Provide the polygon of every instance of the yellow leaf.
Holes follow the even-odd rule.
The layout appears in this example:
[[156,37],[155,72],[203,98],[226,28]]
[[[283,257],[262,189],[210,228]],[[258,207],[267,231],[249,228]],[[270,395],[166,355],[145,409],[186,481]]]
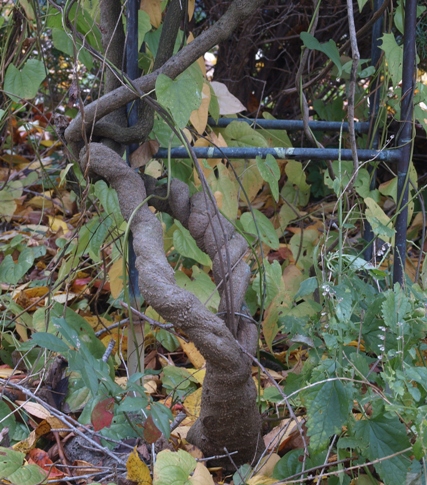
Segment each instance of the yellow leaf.
[[200,368],[196,369],[188,368],[188,372],[192,374],[192,377],[194,377],[200,385],[203,385],[203,383],[206,373],[206,369],[204,368]]
[[54,141],[55,140],[43,140],[39,143],[43,146],[46,147],[51,147],[58,142]]
[[64,232],[68,232],[68,227],[66,223],[64,222],[62,218],[48,215],[49,223],[49,225],[53,232],[58,232],[61,228]]
[[29,200],[27,204],[32,207],[35,208],[46,209],[55,207],[54,206],[53,201],[48,198],[38,195],[40,196],[36,196]]
[[[267,456],[263,458],[262,459],[259,465],[257,466],[256,473],[254,477],[252,478],[256,478],[258,476],[270,477],[273,475],[273,471],[275,466],[280,459],[280,456],[276,453],[272,453]],[[260,468],[257,467],[259,466],[260,464]]]
[[137,451],[135,447],[129,456],[126,464],[127,472],[127,479],[131,480],[135,482],[139,485],[152,485],[152,480],[149,469],[145,463],[140,459]]
[[261,475],[257,475],[246,481],[247,485],[272,485],[277,483],[277,479],[272,478]]
[[161,0],[141,0],[140,9],[145,11],[149,15],[150,19],[150,23],[156,28],[160,26],[162,18],[161,5]]
[[196,467],[189,481],[192,485],[214,485],[215,483],[208,469],[203,464],[199,462],[200,463],[197,463]]
[[36,433],[36,430],[33,430],[26,439],[23,440],[17,443],[12,446],[13,450],[21,452],[26,454],[34,448],[39,437]]
[[204,365],[205,361],[203,357],[192,342],[186,342],[182,339],[180,338],[178,339],[183,350],[189,359],[193,366],[199,369]]
[[193,16],[195,8],[195,0],[188,0],[188,20],[191,20]]
[[5,368],[3,367],[1,368],[0,369],[0,378],[5,378],[7,379],[14,375],[18,375],[23,373],[23,372],[17,369],[13,369],[9,367]]
[[201,407],[202,387],[193,392],[193,393],[186,397],[183,404],[187,413],[188,418],[190,418],[194,422],[198,418],[200,414]]
[[122,278],[123,270],[123,262],[122,258],[120,258],[114,262],[110,268],[108,275],[109,277],[111,294],[114,299],[118,298],[118,297],[123,289],[123,276]]
[[199,134],[203,134],[205,130],[207,124],[208,116],[208,111],[211,95],[209,86],[204,82],[202,89],[202,101],[198,109],[193,111],[190,116],[190,120],[196,130]]

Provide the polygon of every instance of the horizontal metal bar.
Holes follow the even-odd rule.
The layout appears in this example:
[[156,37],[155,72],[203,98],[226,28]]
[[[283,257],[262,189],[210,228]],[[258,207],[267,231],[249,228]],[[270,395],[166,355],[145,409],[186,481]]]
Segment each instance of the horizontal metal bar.
[[[213,127],[225,127],[234,121],[247,123],[255,126],[256,127],[267,129],[277,129],[289,131],[299,131],[304,129],[303,121],[299,120],[272,120],[260,119],[228,118],[220,118],[217,122],[212,118],[208,118],[208,124]],[[311,121],[308,121],[309,128],[315,131],[333,131],[338,132],[342,129],[343,132],[348,132],[348,122]],[[369,122],[355,122],[355,131],[359,133],[368,133],[369,129]]]
[[[207,147],[194,147],[193,149],[197,158],[254,159],[258,156],[264,158],[269,154],[278,159],[317,160],[352,160],[352,154],[350,149],[337,149],[327,148],[323,149],[315,148],[286,148],[232,147],[223,148]],[[397,161],[400,157],[400,149],[384,150],[358,149],[358,156],[360,161],[380,161],[388,163]],[[176,147],[171,149],[171,158],[186,159],[190,157],[185,147]],[[160,148],[154,158],[168,158],[168,152],[167,148]]]

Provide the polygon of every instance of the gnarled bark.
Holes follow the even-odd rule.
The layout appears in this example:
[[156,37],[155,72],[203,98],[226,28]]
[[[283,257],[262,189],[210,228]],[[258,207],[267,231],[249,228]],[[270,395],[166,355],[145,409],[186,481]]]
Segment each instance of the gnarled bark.
[[[224,454],[225,448],[228,452],[239,451],[233,458],[236,465],[257,460],[264,448],[261,433],[261,420],[256,403],[256,390],[251,373],[251,359],[244,351],[254,354],[257,342],[257,329],[245,315],[243,302],[251,271],[243,260],[247,247],[245,241],[225,218],[220,214],[210,193],[198,193],[189,199],[188,188],[182,182],[172,181],[169,200],[165,202],[157,201],[160,209],[169,212],[189,229],[201,249],[209,254],[213,262],[213,274],[221,295],[220,315],[225,314],[223,319],[213,314],[192,294],[176,286],[173,272],[163,251],[163,234],[161,225],[156,217],[143,202],[147,195],[146,184],[150,192],[156,189],[148,177],[144,179],[130,168],[115,151],[100,143],[89,143],[80,153],[79,158],[82,171],[105,178],[117,192],[123,217],[130,221],[141,293],[147,302],[165,319],[186,333],[206,359],[206,375],[203,387],[201,415],[189,433],[189,440],[198,446],[208,456]],[[132,86],[120,86],[90,105],[70,124],[65,134],[67,141],[75,146],[82,142],[82,128],[88,133],[97,121],[154,88],[156,77],[162,73],[174,78],[220,41],[226,39],[239,23],[253,13],[264,0],[234,0],[225,15],[212,27],[153,72],[134,81]],[[110,131],[104,135],[120,143],[128,143]],[[232,468],[229,458],[217,462],[227,468]],[[101,134],[103,120],[94,132]],[[179,2],[173,1],[170,5],[176,7]]]
[[[223,454],[225,447],[229,452],[236,451],[240,452],[233,460],[239,464],[256,460],[264,448],[261,436],[261,420],[256,404],[256,389],[251,373],[251,360],[242,350],[232,332],[223,320],[213,314],[191,293],[176,286],[173,270],[167,260],[163,250],[163,232],[160,222],[145,204],[138,208],[147,196],[142,178],[125,164],[121,157],[104,145],[97,143],[92,143],[79,154],[83,170],[89,169],[89,173],[103,176],[117,192],[122,213],[125,219],[131,220],[130,226],[132,230],[140,290],[146,302],[150,305],[166,320],[185,332],[198,348],[206,360],[206,374],[203,386],[201,415],[190,431],[189,440],[196,445],[208,456]],[[256,327],[242,318],[236,331],[242,346],[253,352],[256,341]],[[194,212],[190,210],[188,219],[190,228],[193,220],[197,227],[209,220],[208,209]],[[216,256],[218,251],[211,237],[204,235],[204,244],[209,245],[211,254]],[[201,192],[193,197],[193,206],[199,207]],[[235,301],[241,304],[244,298],[236,292]],[[226,467],[230,467],[229,459],[219,461]],[[246,264],[240,261],[239,265]]]

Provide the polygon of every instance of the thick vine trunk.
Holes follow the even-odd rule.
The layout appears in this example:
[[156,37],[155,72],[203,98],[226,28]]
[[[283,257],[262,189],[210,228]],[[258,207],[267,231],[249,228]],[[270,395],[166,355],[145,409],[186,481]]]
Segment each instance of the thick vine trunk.
[[[120,156],[102,144],[93,143],[83,149],[80,158],[83,171],[88,167],[90,173],[103,176],[117,192],[122,213],[126,220],[130,220],[135,252],[137,256],[136,265],[139,275],[139,286],[144,299],[164,318],[186,333],[203,355],[207,363],[203,389],[201,415],[190,431],[189,440],[196,445],[208,456],[223,454],[225,449],[229,452],[238,451],[238,455],[232,458],[238,464],[252,462],[258,458],[264,447],[261,435],[261,419],[256,404],[256,391],[251,372],[251,361],[223,320],[213,314],[191,293],[176,286],[173,270],[167,260],[163,250],[163,231],[159,221],[146,204],[139,207],[147,196],[143,179],[125,164]],[[236,330],[243,346],[253,353],[256,342],[256,326],[241,319]],[[189,226],[193,217],[201,224],[200,213],[193,216],[190,210]],[[219,463],[229,468],[230,460],[224,459]],[[236,303],[242,301],[241,295],[234,294]],[[178,193],[182,189],[177,181]],[[230,241],[238,237],[231,235]]]
[[[192,294],[176,285],[173,271],[163,251],[163,232],[160,222],[143,201],[147,195],[146,185],[150,193],[156,190],[155,185],[130,169],[115,150],[113,141],[121,146],[129,143],[142,142],[147,133],[145,129],[132,130],[110,122],[107,116],[153,88],[158,75],[162,72],[173,79],[219,42],[227,38],[240,22],[252,14],[265,0],[233,0],[229,9],[218,22],[170,59],[165,55],[154,72],[133,81],[133,85],[112,86],[113,90],[85,108],[84,113],[79,114],[66,130],[65,136],[84,173],[104,177],[117,192],[122,213],[129,222],[132,233],[141,293],[146,301],[167,321],[172,323],[192,340],[206,360],[206,375],[203,386],[201,414],[189,433],[188,439],[200,448],[206,456],[220,455],[237,451],[232,460],[238,465],[256,460],[264,449],[261,433],[261,420],[256,401],[256,390],[251,371],[251,358],[257,346],[258,330],[244,314],[243,300],[251,273],[243,258],[247,250],[246,241],[234,231],[234,226],[221,216],[209,191],[195,194],[190,200],[186,184],[172,180],[169,201],[161,203],[158,199],[156,205],[163,205],[161,209],[170,213],[189,229],[200,248],[210,256],[213,262],[213,275],[221,296],[219,315],[225,315],[223,319],[213,314]],[[92,131],[103,143],[88,143],[79,154],[75,151],[82,143],[83,130],[87,135]],[[175,10],[182,2],[171,0],[164,20],[177,18]],[[229,470],[235,466],[226,458],[216,462]],[[141,126],[150,125],[152,119],[140,119]],[[103,0],[103,6],[119,0]],[[166,39],[164,45],[174,45]]]

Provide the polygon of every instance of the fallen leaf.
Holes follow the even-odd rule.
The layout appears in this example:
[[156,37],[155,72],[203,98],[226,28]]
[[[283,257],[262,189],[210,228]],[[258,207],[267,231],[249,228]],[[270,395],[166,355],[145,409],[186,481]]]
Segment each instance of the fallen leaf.
[[147,466],[139,457],[136,446],[130,454],[126,463],[127,474],[127,478],[135,482],[139,485],[152,485],[152,480],[149,469]]
[[197,463],[196,467],[189,481],[192,485],[214,485],[215,483],[209,471],[204,464],[200,463]]
[[32,463],[37,465],[45,471],[48,475],[50,479],[59,479],[65,476],[65,474],[53,465],[53,462],[45,451],[37,448],[33,448],[28,454],[29,458],[28,462],[31,464]]
[[41,404],[27,401],[16,401],[16,404],[22,407],[27,413],[40,419],[45,419],[51,416],[50,412],[43,406]]
[[123,259],[119,257],[112,265],[109,270],[108,275],[110,284],[111,294],[114,299],[118,298],[123,289]]

